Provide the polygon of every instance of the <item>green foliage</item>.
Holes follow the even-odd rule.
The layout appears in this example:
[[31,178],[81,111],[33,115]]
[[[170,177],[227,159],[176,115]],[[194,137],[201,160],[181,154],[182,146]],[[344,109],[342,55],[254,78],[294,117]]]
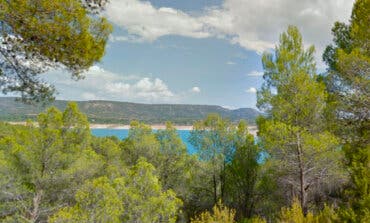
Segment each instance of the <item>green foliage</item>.
[[324,113],[326,105],[326,93],[324,84],[317,81],[313,56],[314,48],[310,46],[306,51],[303,47],[302,38],[297,28],[289,27],[286,33],[281,34],[279,45],[275,48],[275,56],[265,53],[262,60],[265,71],[264,78],[265,82],[262,88],[258,93],[258,106],[268,114],[266,118],[260,118],[258,124],[261,144],[268,154],[279,174],[277,178],[286,190],[287,195],[299,193],[299,198],[304,211],[307,212],[309,202],[315,193],[312,188],[319,184],[325,184],[334,176],[341,176],[340,161],[341,152],[338,148],[338,140],[325,129]]
[[158,178],[155,174],[155,168],[149,163],[148,163],[143,159],[139,159],[136,165],[132,167],[128,173],[127,177],[117,178],[114,182],[118,195],[123,202],[125,211],[121,219],[125,222],[176,222],[178,209],[182,203],[176,196],[172,190],[163,191]]
[[351,18],[351,23],[350,27],[351,33],[351,37],[353,41],[353,43],[356,48],[360,48],[363,54],[365,54],[368,58],[370,55],[370,48],[369,44],[370,40],[369,38],[370,36],[370,32],[368,28],[369,27],[370,13],[370,2],[367,0],[356,0],[355,4],[354,4],[352,13]]
[[301,201],[295,200],[290,208],[282,208],[279,219],[279,222],[303,223],[306,223],[313,222],[313,217],[312,213],[309,213],[305,216],[302,209],[300,202]]
[[[191,163],[190,159],[187,155],[187,149],[178,134],[176,130],[171,123],[167,123],[165,130],[158,130],[155,134],[156,138],[160,145],[159,149],[160,151],[161,161],[159,165],[158,169],[160,169],[160,178],[162,183],[165,188],[173,188],[177,186],[183,187],[185,177],[191,174],[189,164]],[[180,188],[178,191],[181,192]]]
[[[256,184],[258,179],[259,167],[258,160],[260,156],[258,147],[255,143],[252,135],[248,135],[245,140],[245,143],[237,146],[231,162],[226,168],[227,176],[227,187],[228,197],[227,201],[231,206],[235,207],[238,219],[246,218],[252,216],[256,201]],[[239,126],[238,131],[243,127]],[[243,133],[243,135],[247,135],[247,133]]]
[[296,73],[306,73],[312,76],[316,71],[315,63],[313,56],[315,50],[313,46],[311,46],[305,51],[303,44],[302,37],[297,28],[293,26],[289,26],[286,32],[280,35],[279,45],[275,49],[275,55],[267,52],[263,54],[262,61],[265,74],[264,77],[265,85],[269,87],[276,87],[288,80],[290,76]]
[[232,159],[235,146],[237,142],[235,139],[236,133],[236,127],[227,120],[223,119],[217,114],[210,114],[203,120],[195,123],[189,139],[196,150],[201,160],[209,163],[210,167],[209,172],[210,182],[212,182],[213,188],[213,194],[214,204],[216,204],[219,199],[224,198],[225,194],[226,178],[226,166]]
[[106,138],[94,138],[91,144],[92,149],[104,159],[103,167],[101,168],[102,172],[98,175],[106,176],[110,179],[112,179],[120,176],[125,174],[126,169],[124,168],[126,165],[124,162],[121,158],[122,154],[122,152],[119,147],[118,142],[113,141],[112,139]]
[[[168,123],[166,129],[154,132],[145,124],[133,122],[128,139],[121,142],[115,138],[99,138],[91,137],[86,116],[82,115],[75,104],[69,104],[63,113],[53,107],[38,116],[38,128],[29,123],[25,126],[14,126],[0,123],[0,220],[6,222],[83,222],[167,222],[186,221],[192,218],[194,222],[235,222],[236,217],[243,222],[266,222],[263,218],[257,216],[247,219],[241,218],[258,213],[270,220],[274,220],[273,215],[265,214],[279,207],[270,203],[281,191],[275,185],[273,168],[277,168],[270,158],[260,165],[257,161],[260,152],[252,136],[248,134],[246,122],[240,122],[237,127],[217,116],[198,122],[195,128],[198,132],[197,142],[221,152],[230,152],[222,155],[224,172],[221,172],[225,185],[225,202],[236,210],[230,209],[219,204],[215,206],[212,213],[206,211],[213,203],[212,174],[214,170],[213,160],[189,155],[172,125]],[[328,145],[332,143],[331,138],[324,133],[317,139],[307,135],[307,144],[315,148],[323,141]],[[324,214],[318,214],[314,219],[322,218],[316,222],[328,222],[335,214],[334,209],[324,209]],[[271,121],[264,119],[261,126],[272,132],[271,125],[265,124]],[[284,126],[275,130],[285,134]],[[276,140],[276,146],[280,147],[280,141]],[[193,214],[205,212],[197,217]],[[230,155],[225,162],[226,154]],[[265,141],[265,146],[271,141]],[[213,147],[212,142],[219,147]]]
[[325,206],[323,210],[316,215],[310,212],[305,215],[304,215],[301,205],[300,207],[300,203],[296,198],[290,207],[288,208],[282,208],[280,214],[278,221],[278,222],[285,223],[287,222],[292,223],[327,223],[338,222],[338,217],[337,215],[331,207]]
[[23,100],[33,100],[40,101],[53,99],[54,88],[36,78],[37,75],[44,72],[50,68],[62,67],[68,69],[74,77],[80,78],[80,74],[102,58],[107,40],[112,28],[105,18],[96,15],[91,15],[85,4],[79,0],[56,0],[52,1],[44,0],[31,1],[27,0],[12,0],[14,1],[0,0],[1,37],[3,47],[0,48],[2,62],[0,63],[1,75],[7,77],[1,87],[4,93],[11,91],[20,92]]
[[[80,136],[85,136],[89,130],[84,121],[86,121],[86,117],[77,110],[71,115],[68,111],[75,106],[71,103],[63,114],[55,108],[51,108],[45,113],[39,115],[39,128],[35,128],[31,126],[20,128],[15,128],[13,131],[14,136],[7,136],[1,139],[0,144],[0,150],[5,155],[4,157],[7,164],[2,174],[2,179],[8,179],[4,186],[3,193],[8,194],[9,203],[14,207],[6,211],[9,215],[20,216],[31,221],[35,221],[45,219],[52,211],[56,207],[61,203],[69,201],[74,193],[74,188],[85,180],[94,175],[97,170],[101,168],[101,158],[89,148],[89,137],[85,138]],[[69,122],[71,120],[77,123],[85,123],[71,126]]]
[[369,221],[370,217],[370,132],[369,134],[370,125],[369,107],[370,103],[370,49],[369,47],[370,35],[368,27],[370,26],[370,2],[367,0],[358,0],[354,3],[350,24],[336,23],[333,28],[333,44],[328,46],[326,51],[329,52],[322,56],[329,66],[328,75],[325,77],[328,91],[330,92],[330,101],[333,106],[328,116],[332,126],[332,131],[340,137],[343,142],[343,147],[346,157],[346,163],[351,175],[351,183],[345,194],[346,202],[341,213],[342,221],[353,222],[364,222]]
[[55,223],[70,222],[112,222],[120,222],[120,217],[124,210],[123,205],[116,191],[112,186],[109,181],[106,177],[102,177],[93,180],[85,182],[82,186],[76,193],[75,197],[76,205],[72,207],[67,207],[60,210],[49,219],[49,222]]
[[[187,185],[179,186],[187,183],[187,175],[181,176],[181,171],[186,169],[188,162],[185,147],[181,147],[182,143],[170,125],[168,129],[158,133],[159,142],[148,126],[133,122],[133,131],[130,136],[132,141],[143,148],[142,152],[151,144],[150,140],[156,141],[159,153],[160,141],[163,155],[158,154],[157,163],[166,157],[171,163],[174,173],[167,170],[164,166],[158,171],[140,156],[145,154],[137,154],[139,157],[132,167],[127,167],[122,158],[122,152],[119,148],[118,142],[108,138],[92,138],[86,116],[80,113],[76,104],[69,104],[63,113],[53,107],[38,116],[38,128],[30,124],[26,126],[12,126],[0,124],[2,135],[0,142],[0,219],[11,222],[45,222],[48,218],[50,222],[154,222],[175,222],[180,213],[178,212],[182,202],[171,188],[181,191],[183,189],[188,190]],[[167,183],[166,188],[162,189],[161,182],[157,175],[162,176],[166,170],[171,180],[162,180]],[[141,137],[148,137],[148,142],[141,144]],[[153,153],[152,162],[156,161]],[[187,192],[183,192],[184,198]],[[171,181],[176,179],[180,182]],[[191,171],[187,170],[189,175]]]
[[[37,124],[28,121],[25,126],[16,126],[0,123],[0,222],[151,222],[236,222],[294,222],[299,223],[328,222],[370,222],[370,195],[369,92],[369,0],[356,0],[350,24],[336,23],[333,28],[334,43],[327,48],[323,57],[329,68],[326,76],[317,76],[314,60],[314,46],[304,49],[302,38],[297,28],[291,26],[281,36],[274,54],[265,53],[262,58],[265,82],[258,94],[258,106],[267,115],[258,119],[259,135],[257,144],[248,132],[246,122],[234,124],[247,110],[227,111],[215,106],[165,105],[141,105],[113,102],[81,102],[80,104],[89,116],[81,114],[76,103],[55,102],[55,106],[37,116]],[[0,0],[0,17],[3,27],[0,67],[0,76],[14,80],[0,87],[8,91],[21,91],[26,99],[40,100],[49,97],[51,88],[38,82],[37,75],[49,68],[64,66],[76,77],[102,57],[110,27],[97,11],[106,0],[28,1],[22,0],[10,1]],[[150,126],[133,120],[127,139],[120,141],[115,137],[99,138],[91,136],[88,119],[105,120],[118,123],[140,118],[150,122],[162,122],[169,119],[188,124],[211,111],[219,112],[194,123],[190,139],[198,153],[189,155],[185,146],[171,123],[167,123],[166,129],[153,132]],[[42,108],[9,103],[8,99],[1,99],[2,112],[6,115],[14,114],[19,119],[34,117]],[[344,161],[351,175],[350,183],[342,167]],[[344,194],[340,193],[346,182],[347,186]],[[216,202],[222,199],[227,206]],[[24,111],[35,114],[28,117]],[[261,151],[265,159],[260,161]],[[344,197],[338,202],[338,194]],[[221,117],[231,117],[230,121]],[[66,108],[62,113],[60,107]],[[180,119],[175,117],[185,115]]]
[[158,131],[154,133],[150,127],[142,123],[136,122],[132,122],[128,138],[123,141],[120,146],[123,152],[122,158],[127,164],[131,165],[141,158],[145,158],[150,163],[154,165],[158,176],[162,185],[165,190],[171,189],[176,192],[177,196],[182,199],[184,203],[182,216],[186,218],[186,215],[191,215],[197,208],[199,201],[194,194],[198,193],[203,194],[199,189],[200,169],[199,171],[200,164],[196,157],[189,155],[185,146],[172,124],[168,122],[166,129]]
[[[276,166],[276,162],[266,157],[264,161],[260,166],[258,174],[258,178],[255,187],[255,195],[254,212],[263,217],[267,219],[275,219],[281,207],[288,204],[285,191],[286,191],[286,187],[282,186],[278,179],[282,176],[281,172]],[[266,152],[262,153],[266,156]]]
[[253,217],[248,219],[244,219],[239,223],[266,223],[266,220],[258,216]]
[[160,153],[156,156],[160,158],[159,167],[158,165],[157,169],[159,173],[160,180],[165,190],[171,188],[176,191],[176,194],[180,197],[184,199],[188,196],[190,196],[189,191],[189,182],[194,176],[194,168],[196,164],[196,157],[189,155],[186,147],[179,136],[175,128],[168,122],[165,130],[158,130],[155,135],[160,145],[159,149]]
[[124,152],[124,158],[127,164],[131,165],[135,164],[140,157],[144,157],[151,163],[158,167],[159,163],[159,159],[157,159],[157,156],[160,152],[160,145],[156,138],[156,137],[152,130],[150,126],[136,121],[132,121],[130,125],[129,133],[127,139],[122,143],[121,147]]
[[[312,125],[316,125],[320,116],[314,114],[322,112],[326,95],[324,90],[325,86],[321,83],[316,82],[315,78],[315,73],[316,69],[313,56],[314,50],[313,45],[306,50],[304,49],[301,35],[296,27],[290,26],[287,31],[281,35],[279,44],[276,48],[274,57],[271,53],[264,53],[262,60],[265,72],[264,77],[265,82],[262,88],[258,93],[258,106],[263,109],[276,119],[294,125],[299,125],[312,123]],[[272,93],[275,90],[277,94]],[[310,126],[301,126],[305,128]]]
[[229,208],[225,206],[220,202],[219,202],[212,208],[212,213],[207,211],[200,214],[191,220],[191,223],[234,223],[235,214],[235,210]]
[[71,221],[78,222],[168,222],[175,222],[176,220],[178,209],[181,203],[172,190],[163,191],[158,179],[155,174],[155,170],[153,166],[141,158],[137,164],[132,167],[128,172],[126,176],[120,177],[110,181],[105,176],[91,181],[87,181],[77,192],[75,197],[76,201],[76,205],[70,208],[64,208],[57,213],[51,218],[51,222],[67,222]]

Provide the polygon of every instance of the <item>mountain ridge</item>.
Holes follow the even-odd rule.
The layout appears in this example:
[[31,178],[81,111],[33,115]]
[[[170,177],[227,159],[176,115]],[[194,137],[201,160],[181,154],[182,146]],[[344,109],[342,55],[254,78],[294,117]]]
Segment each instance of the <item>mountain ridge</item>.
[[[249,124],[254,124],[256,117],[261,114],[254,108],[246,108],[230,109],[215,105],[178,104],[150,104],[127,102],[123,102],[104,100],[90,100],[86,101],[76,101],[81,111],[86,114],[91,123],[124,124],[128,124],[133,120],[143,121],[148,124],[162,124],[167,121],[171,121],[175,124],[188,125],[192,125],[197,120],[203,119],[208,113],[217,113],[223,117],[230,119],[233,123],[243,119],[247,120]],[[48,106],[54,106],[63,111],[69,100],[57,100],[46,106],[25,104],[21,102],[17,101],[15,97],[0,97],[0,120],[5,121],[24,121],[28,119],[35,120],[37,115],[45,110]]]

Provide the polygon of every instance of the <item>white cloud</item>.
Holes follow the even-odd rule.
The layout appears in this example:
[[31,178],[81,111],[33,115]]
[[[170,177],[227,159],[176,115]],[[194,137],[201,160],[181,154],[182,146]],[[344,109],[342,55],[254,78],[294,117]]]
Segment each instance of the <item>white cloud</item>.
[[54,84],[61,93],[58,98],[62,99],[85,100],[106,100],[129,101],[148,103],[176,102],[177,98],[177,95],[171,91],[165,82],[158,78],[143,77],[136,75],[122,75],[105,70],[97,66],[93,66],[85,74],[85,79],[77,81],[72,80],[65,76],[69,74],[59,71],[50,73],[44,77],[50,83]]
[[162,36],[169,35],[178,35],[196,38],[204,38],[210,35],[205,29],[204,24],[195,17],[193,17],[179,10],[164,7],[160,8],[155,8],[151,3],[137,0],[112,0],[110,4],[107,6],[106,13],[107,18],[116,24],[127,29],[128,33],[132,35],[136,35],[144,40],[152,41]]
[[195,38],[201,38],[214,37],[227,39],[234,44],[238,44],[246,49],[253,50],[259,53],[272,48],[278,39],[278,35],[287,28],[288,25],[295,25],[299,27],[303,35],[306,44],[315,44],[318,51],[318,61],[320,61],[321,55],[324,48],[331,40],[331,27],[335,21],[348,21],[354,0],[275,0],[224,0],[221,6],[203,9],[203,12],[193,15],[174,8],[156,8],[150,2],[137,0],[111,0],[111,2],[107,7],[106,16],[115,24],[126,29],[131,36],[135,36],[141,40],[152,41],[162,36],[169,35],[177,35]]
[[262,71],[258,71],[254,70],[252,71],[246,75],[249,76],[254,76],[252,77],[259,76],[263,76],[264,73]]
[[230,61],[229,61],[225,64],[230,65],[235,65],[237,63]]
[[257,93],[257,89],[255,87],[251,87],[245,91],[248,93]]
[[111,42],[131,42],[138,43],[144,41],[140,39],[140,37],[133,35],[111,35],[109,38]]
[[126,36],[118,36],[112,35],[109,37],[110,41],[115,42],[126,42],[130,41],[128,37]]
[[195,88],[194,86],[191,90],[191,92],[196,93],[200,93],[201,89],[200,91],[200,88],[195,86]]

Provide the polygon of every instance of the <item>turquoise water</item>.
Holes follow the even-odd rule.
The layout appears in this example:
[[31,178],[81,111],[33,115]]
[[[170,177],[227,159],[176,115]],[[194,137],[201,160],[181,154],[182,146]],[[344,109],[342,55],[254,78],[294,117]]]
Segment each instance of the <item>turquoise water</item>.
[[[121,140],[127,138],[129,130],[125,129],[91,129],[92,134],[99,137],[111,136],[115,136]],[[188,130],[177,130],[178,133],[180,137],[186,146],[189,153],[192,154],[196,152],[195,149],[190,143],[188,139],[190,134],[190,131]]]
[[[127,138],[129,130],[125,129],[91,129],[92,134],[99,137],[111,136],[115,136],[121,140]],[[188,130],[177,130],[178,133],[180,137],[186,146],[189,153],[189,154],[193,154],[196,152],[195,148],[191,145],[189,141],[190,131]],[[263,163],[266,157],[267,157],[267,153],[261,152],[258,161],[259,163]],[[258,139],[256,136],[256,141],[257,143]]]

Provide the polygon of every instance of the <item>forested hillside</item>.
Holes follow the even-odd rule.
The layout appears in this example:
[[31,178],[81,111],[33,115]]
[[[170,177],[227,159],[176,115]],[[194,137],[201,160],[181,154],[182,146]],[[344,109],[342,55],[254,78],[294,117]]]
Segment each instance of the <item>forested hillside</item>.
[[[0,122],[0,220],[7,222],[164,222],[188,222],[191,218],[193,223],[220,222],[231,222],[235,219],[253,218],[252,222],[265,222],[262,218],[254,215],[258,213],[266,218],[275,218],[284,198],[274,179],[279,175],[269,168],[270,162],[261,158],[262,149],[255,144],[253,136],[248,134],[246,123],[242,121],[235,125],[217,115],[209,115],[206,119],[196,122],[190,136],[190,140],[198,152],[193,155],[188,154],[184,144],[171,124],[167,124],[166,129],[153,132],[149,126],[139,122],[132,122],[127,139],[121,141],[113,137],[99,138],[91,135],[88,125],[87,117],[78,110],[77,104],[70,103],[63,112],[53,107],[38,115],[38,128],[31,123],[24,126],[11,125]],[[327,218],[337,216],[329,208],[318,216]],[[207,212],[197,215],[201,212],[209,210],[214,206],[214,216]],[[291,210],[282,212],[282,216],[287,212],[288,216]],[[229,207],[221,205],[221,201]],[[279,197],[283,200],[273,200]]]
[[[216,113],[235,122],[237,122],[242,119],[246,120],[250,123],[255,123],[256,117],[260,114],[256,109],[250,108],[242,108],[234,110],[227,109],[220,106],[204,105],[161,104],[143,104],[123,102],[105,101],[81,101],[77,103],[82,112],[86,114],[91,123],[103,123],[128,124],[133,120],[142,121],[149,124],[163,124],[167,121],[171,121],[175,124],[184,125],[191,125],[197,120],[204,119],[208,113]],[[0,120],[9,121],[24,121],[28,119],[35,120],[37,114],[45,110],[45,107],[40,104],[34,105],[25,104],[15,100],[17,98],[12,98],[0,97]],[[54,106],[61,110],[65,110],[68,101],[57,100],[48,106]]]
[[[216,106],[186,105],[149,105],[103,101],[75,102],[57,101],[50,108],[34,107],[17,102],[12,98],[1,98],[1,110],[4,120],[32,118],[36,121],[18,125],[0,122],[0,222],[41,223],[121,223],[271,223],[366,223],[370,221],[370,0],[355,0],[349,24],[336,22],[332,28],[333,42],[324,50],[323,59],[328,66],[325,73],[318,73],[315,60],[315,47],[305,44],[298,27],[290,26],[281,34],[274,50],[262,54],[263,82],[257,93],[257,108],[263,112],[256,120],[258,131],[257,138],[250,134],[247,123],[240,119],[250,112],[241,110],[232,111]],[[0,16],[4,43],[14,46],[15,54],[0,46],[0,57],[9,59],[0,61],[0,85],[4,92],[21,92],[23,101],[38,103],[53,96],[53,88],[36,78],[40,67],[62,64],[78,76],[80,70],[90,66],[102,57],[109,28],[104,19],[98,20],[99,14],[93,13],[105,4],[105,0],[36,0],[0,1]],[[128,136],[122,140],[115,137],[96,137],[91,134],[89,122],[127,122],[135,118],[143,121],[131,121]],[[166,122],[166,128],[155,131],[146,123],[169,121],[193,125],[188,140],[195,152],[190,154],[171,122]],[[255,117],[258,113],[252,109],[251,114]],[[44,34],[39,39],[34,33]],[[179,116],[186,120],[175,120]]]

